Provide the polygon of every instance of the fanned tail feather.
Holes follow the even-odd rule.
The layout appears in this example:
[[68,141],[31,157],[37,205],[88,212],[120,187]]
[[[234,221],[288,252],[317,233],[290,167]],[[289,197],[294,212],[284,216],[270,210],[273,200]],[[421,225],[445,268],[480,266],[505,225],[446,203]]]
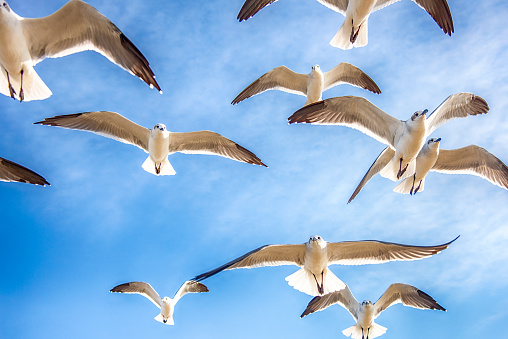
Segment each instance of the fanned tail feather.
[[155,317],[154,318],[155,320],[164,324],[168,325],[174,325],[174,321],[172,316],[168,317],[166,322],[164,323],[164,319],[161,313],[160,313]]
[[396,178],[400,168],[400,159],[394,156],[390,161],[380,172],[379,174],[383,177],[387,178],[393,181],[396,181],[404,179],[410,176],[412,177],[415,172],[416,168],[416,160],[414,159],[408,164],[406,170],[400,178]]
[[[421,185],[419,181],[413,181],[414,176],[412,176],[405,179],[394,188],[393,191],[398,193],[405,194],[415,194],[416,189],[418,188],[417,192],[419,192],[423,191],[424,187],[425,178],[421,180]],[[420,185],[419,189],[418,187]]]
[[342,332],[346,337],[350,337],[354,339],[372,339],[378,337],[382,335],[386,332],[386,328],[377,324],[373,324],[369,329],[364,329],[362,334],[362,328],[358,323],[352,326],[342,331]]
[[[42,80],[34,70],[24,72],[23,79],[23,89],[24,97],[23,101],[40,100],[46,99],[52,95],[51,91]],[[9,87],[7,79],[5,72],[0,72],[0,93],[10,97]],[[20,88],[21,84],[18,80],[11,76],[10,79],[12,85],[16,93],[15,98],[19,100]]]
[[[345,288],[345,284],[337,277],[330,271],[326,268],[323,278],[323,294],[320,293],[319,289],[313,274],[309,271],[303,268],[285,278],[289,285],[302,292],[308,294],[312,296],[318,296],[341,290]],[[321,283],[321,276],[316,277],[318,282]]]
[[143,165],[142,163],[142,168],[146,171],[152,174],[157,175],[174,175],[177,173],[169,162],[167,158],[160,164],[159,173],[157,173],[156,166],[155,162],[152,160],[150,156],[144,161]]
[[362,47],[367,45],[368,41],[368,17],[361,25],[357,34],[356,41],[353,43],[351,43],[351,35],[353,26],[351,20],[345,20],[340,28],[330,42],[330,45],[344,50],[348,50],[354,47]]

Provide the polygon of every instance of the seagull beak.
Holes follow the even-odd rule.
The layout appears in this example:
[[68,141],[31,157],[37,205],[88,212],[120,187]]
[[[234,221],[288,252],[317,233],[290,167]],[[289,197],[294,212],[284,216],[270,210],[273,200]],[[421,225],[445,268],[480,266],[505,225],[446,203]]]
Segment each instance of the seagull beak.
[[435,140],[437,141],[435,142],[440,142],[441,140],[441,138],[439,138]]
[[423,110],[422,115],[424,115],[428,113],[428,109],[424,109],[426,110]]

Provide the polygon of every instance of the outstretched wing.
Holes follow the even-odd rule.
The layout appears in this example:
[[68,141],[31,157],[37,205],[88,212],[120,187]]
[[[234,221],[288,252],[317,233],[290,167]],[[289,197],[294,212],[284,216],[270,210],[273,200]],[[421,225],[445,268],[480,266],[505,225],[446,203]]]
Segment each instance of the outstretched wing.
[[332,243],[328,243],[328,254],[329,264],[352,265],[377,264],[392,261],[406,261],[417,260],[429,257],[442,251],[459,237],[445,244],[434,246],[417,246],[386,242],[372,240],[362,241],[351,241]]
[[395,151],[389,147],[386,147],[380,154],[376,159],[362,179],[350,198],[349,197],[348,203],[350,203],[358,194],[363,188],[371,179],[374,176],[380,172],[390,161],[395,155]]
[[427,117],[427,135],[429,135],[437,128],[448,121],[455,118],[464,118],[470,115],[485,114],[489,111],[489,107],[484,99],[471,93],[458,93],[450,96],[437,108]]
[[[451,36],[454,31],[453,21],[450,10],[446,0],[412,0],[417,4],[431,15],[431,16],[443,31],[447,34]],[[373,12],[383,8],[396,2],[400,0],[378,0],[373,8]]]
[[299,245],[268,245],[262,246],[213,270],[199,275],[192,279],[193,280],[200,281],[210,277],[224,270],[228,270],[238,268],[251,268],[269,266],[292,265],[303,266],[304,262],[305,248],[305,244],[301,244]]
[[237,16],[237,18],[240,22],[248,19],[255,15],[258,12],[265,7],[277,1],[278,0],[246,0],[244,4],[240,10]]
[[55,116],[36,123],[37,124],[61,127],[71,129],[89,131],[125,143],[135,145],[148,152],[148,143],[150,135],[150,130],[135,123],[114,112],[104,111],[97,111],[95,112],[89,112]]
[[126,293],[131,294],[139,294],[149,299],[153,303],[160,309],[162,304],[162,301],[158,293],[154,290],[150,284],[143,282],[128,282],[130,283],[125,283],[117,286],[110,290],[110,292]]
[[360,97],[350,96],[344,96],[324,100],[311,104],[300,109],[288,118],[289,123],[305,123],[329,125],[340,125],[350,127],[358,130],[366,134],[383,143],[395,148],[394,139],[397,130],[403,126],[403,122],[387,114],[366,99]]
[[27,168],[6,159],[0,157],[0,181],[13,182],[21,182],[44,186],[46,185],[50,185],[43,177],[31,170]]
[[332,10],[342,14],[345,16],[346,15],[346,11],[349,4],[349,0],[317,0],[318,2]]
[[376,317],[387,308],[397,303],[401,303],[405,306],[421,309],[433,309],[446,311],[443,307],[438,304],[431,296],[411,285],[399,283],[395,283],[389,286],[389,287],[374,305],[374,317]]
[[360,306],[358,302],[351,292],[347,285],[343,290],[333,292],[323,296],[317,296],[312,299],[307,306],[304,312],[302,313],[301,318],[309,314],[319,311],[323,310],[334,304],[338,304],[345,308],[353,317],[357,322]]
[[250,97],[263,92],[274,89],[305,96],[307,92],[308,75],[297,73],[284,66],[279,66],[266,73],[252,83],[239,94],[232,102],[233,105],[238,103]]
[[508,189],[508,167],[502,161],[486,150],[481,147],[475,145],[471,145],[460,149],[450,150],[441,149],[437,161],[431,170],[443,173],[454,174],[469,174],[479,176],[500,187]]
[[176,303],[182,297],[186,294],[189,293],[194,293],[209,292],[209,289],[203,284],[199,282],[192,280],[188,281],[186,281],[179,289],[172,300]]
[[217,155],[238,161],[267,167],[255,154],[245,148],[215,132],[207,131],[198,131],[194,132],[177,133],[171,132],[170,135],[169,152],[179,152],[189,154],[210,154]]
[[21,22],[27,40],[27,44],[34,64],[48,57],[59,57],[87,50],[93,50],[103,55],[114,63],[140,78],[150,86],[161,90],[155,79],[154,73],[151,69],[147,60],[134,44],[108,19],[91,6],[79,0],[71,0],[58,11],[46,17],[32,19],[24,18]]
[[324,73],[324,90],[326,90],[342,83],[347,83],[351,85],[366,89],[374,93],[379,94],[381,93],[381,91],[375,82],[365,73],[361,70],[355,66],[348,63],[343,62],[338,65],[329,71]]

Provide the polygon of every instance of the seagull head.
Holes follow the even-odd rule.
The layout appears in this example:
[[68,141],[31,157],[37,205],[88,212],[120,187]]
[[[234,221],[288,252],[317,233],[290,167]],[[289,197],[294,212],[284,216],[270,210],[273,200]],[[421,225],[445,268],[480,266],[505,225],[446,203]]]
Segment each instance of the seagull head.
[[11,10],[7,2],[5,1],[3,1],[1,2],[0,11],[2,11],[6,10],[7,12],[11,12]]
[[154,131],[158,130],[162,132],[166,131],[166,126],[163,124],[159,123],[155,125],[153,129]]
[[428,143],[429,146],[433,144],[439,144],[439,143],[441,140],[441,138],[433,138],[429,139],[427,143]]
[[428,111],[428,109],[423,109],[425,110],[421,110],[417,111],[412,115],[411,120],[413,121],[421,119],[425,119],[425,116]]
[[326,243],[321,236],[317,235],[315,235],[310,237],[308,243],[310,246],[314,246],[322,248],[326,247]]
[[369,300],[365,300],[362,302],[362,306],[372,305],[372,302]]

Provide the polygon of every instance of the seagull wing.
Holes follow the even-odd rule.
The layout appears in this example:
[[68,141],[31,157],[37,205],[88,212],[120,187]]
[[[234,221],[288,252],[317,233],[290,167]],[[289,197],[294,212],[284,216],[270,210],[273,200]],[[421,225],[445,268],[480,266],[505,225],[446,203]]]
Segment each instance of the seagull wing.
[[389,287],[374,305],[374,317],[376,317],[383,311],[394,304],[401,303],[405,306],[421,309],[433,309],[446,311],[443,307],[438,304],[431,296],[411,285],[399,283],[395,283],[389,286]]
[[394,139],[397,131],[403,127],[403,122],[387,114],[364,98],[351,96],[345,96],[328,99],[311,104],[300,109],[288,118],[289,123],[307,123],[329,125],[340,125],[350,127],[358,130],[366,134],[383,143],[395,148]]
[[46,185],[50,185],[43,177],[31,170],[27,168],[6,159],[0,157],[0,181],[13,182],[21,182],[44,186]]
[[262,246],[213,270],[199,275],[192,279],[193,280],[200,281],[210,277],[224,270],[228,270],[238,268],[251,268],[269,266],[292,265],[303,266],[304,262],[304,257],[306,249],[305,244],[301,244],[297,245],[268,245]]
[[139,294],[147,298],[152,302],[160,309],[162,304],[162,301],[158,293],[154,290],[150,284],[143,282],[128,282],[130,283],[125,283],[117,286],[110,290],[110,292],[126,293],[131,294]]
[[114,112],[102,111],[89,112],[66,115],[61,115],[46,119],[35,124],[63,127],[64,128],[89,131],[125,143],[135,145],[148,152],[148,143],[150,135],[150,130],[135,123]]
[[484,99],[471,93],[458,93],[450,96],[427,117],[427,135],[429,135],[437,128],[451,119],[467,117],[470,115],[485,114],[489,111],[489,107]]
[[[429,13],[442,30],[447,34],[451,36],[454,31],[453,22],[450,10],[446,0],[412,0],[420,7]],[[373,12],[383,8],[396,2],[400,0],[378,0],[373,8]]]
[[362,241],[351,241],[332,243],[328,243],[328,258],[329,264],[353,265],[376,264],[392,261],[406,261],[417,260],[429,257],[442,251],[448,247],[448,246],[459,237],[445,244],[434,246],[416,246],[385,242],[372,240]]
[[305,96],[307,92],[308,75],[296,73],[284,66],[279,66],[266,73],[252,83],[239,94],[232,102],[233,105],[238,103],[250,97],[268,90],[275,89],[291,93]]
[[395,151],[389,147],[386,147],[380,154],[375,161],[371,166],[357,187],[348,201],[349,204],[371,179],[374,176],[380,172],[390,161],[395,155]]
[[434,166],[431,170],[443,173],[454,174],[469,174],[479,176],[502,188],[508,189],[508,167],[502,161],[486,150],[481,147],[475,145],[471,145],[460,149],[450,150],[441,149],[437,160]]
[[199,131],[195,132],[176,133],[170,132],[170,139],[169,150],[171,153],[178,152],[189,154],[208,154],[217,155],[238,161],[267,167],[255,154],[243,147],[217,133],[209,131]]
[[348,83],[348,84],[366,89],[374,93],[379,94],[381,93],[381,91],[375,82],[366,74],[358,68],[348,63],[343,62],[338,65],[331,70],[324,73],[324,90],[326,90],[342,83]]
[[318,2],[332,10],[342,14],[345,16],[346,15],[346,11],[349,3],[349,0],[317,0]]
[[157,88],[160,92],[160,88],[155,80],[154,75],[145,57],[129,39],[108,19],[91,6],[79,0],[71,0],[58,11],[46,17],[31,19],[24,18],[21,22],[34,65],[48,57],[55,58],[87,50],[93,50],[103,55],[114,63],[140,78],[152,87]]
[[304,312],[302,313],[301,318],[309,314],[319,311],[323,310],[334,304],[338,304],[345,308],[353,317],[357,322],[360,308],[360,305],[356,299],[351,292],[347,285],[343,290],[333,292],[323,296],[317,296],[312,299],[307,306]]
[[186,294],[189,293],[194,293],[209,292],[209,289],[203,284],[199,282],[192,280],[188,281],[186,281],[179,289],[172,300],[176,303],[182,297]]
[[278,0],[246,0],[239,12],[237,18],[240,22],[244,20],[246,20],[252,17],[258,12],[265,7],[277,1]]

